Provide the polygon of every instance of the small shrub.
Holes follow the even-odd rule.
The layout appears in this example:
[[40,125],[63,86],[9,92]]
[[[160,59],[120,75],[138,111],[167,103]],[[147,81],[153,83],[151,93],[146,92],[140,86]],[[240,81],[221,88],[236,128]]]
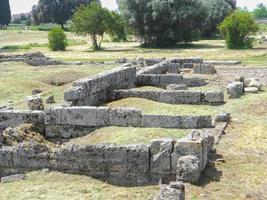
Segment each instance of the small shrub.
[[237,10],[229,16],[225,18],[225,20],[219,25],[219,29],[222,35],[225,39],[227,45],[229,49],[243,49],[252,48],[253,44],[253,39],[252,37],[259,32],[259,26],[258,26],[249,12]]
[[63,30],[59,27],[56,27],[50,30],[48,35],[49,45],[50,50],[55,51],[64,51],[67,45],[67,41],[66,36]]

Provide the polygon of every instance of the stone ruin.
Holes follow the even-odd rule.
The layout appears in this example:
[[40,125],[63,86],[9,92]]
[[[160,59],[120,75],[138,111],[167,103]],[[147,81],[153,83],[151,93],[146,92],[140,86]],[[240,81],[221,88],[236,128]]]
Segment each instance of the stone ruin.
[[[194,183],[198,181],[201,173],[205,168],[208,161],[208,153],[214,151],[213,145],[218,142],[230,120],[230,115],[222,113],[216,116],[204,115],[173,116],[163,115],[147,115],[135,108],[110,108],[104,106],[107,102],[129,97],[138,97],[171,104],[199,104],[218,105],[224,103],[224,93],[220,91],[191,91],[186,89],[193,87],[203,86],[207,84],[206,80],[197,74],[213,74],[216,70],[209,64],[204,64],[203,59],[193,58],[191,59],[170,59],[139,70],[127,63],[110,71],[102,73],[93,77],[75,81],[70,89],[65,92],[64,97],[70,106],[60,106],[43,110],[43,107],[26,111],[16,110],[0,110],[0,176],[22,173],[32,170],[40,170],[46,168],[67,173],[73,173],[84,174],[116,185],[127,186],[138,186],[156,184],[160,182],[168,184],[172,181],[178,181],[162,187],[162,192],[159,199],[167,199],[163,196],[180,196],[176,199],[184,199],[184,188],[180,181]],[[25,123],[30,124],[44,137],[52,141],[63,141],[86,135],[99,128],[107,126],[162,128],[193,129],[186,137],[176,140],[166,138],[154,140],[149,144],[118,145],[114,144],[84,145],[65,143],[51,147],[45,144],[32,141],[19,143],[11,146],[5,144],[5,130],[9,129],[11,135],[16,133],[13,128]],[[133,89],[139,86],[157,86],[164,90],[150,90],[138,91]],[[193,69],[193,75],[180,73],[185,69]]]

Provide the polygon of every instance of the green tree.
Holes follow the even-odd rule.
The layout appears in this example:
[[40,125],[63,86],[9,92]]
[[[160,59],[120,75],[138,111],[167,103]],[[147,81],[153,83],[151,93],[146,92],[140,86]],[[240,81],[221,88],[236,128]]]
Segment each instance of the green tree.
[[203,27],[202,34],[204,36],[211,36],[217,33],[218,33],[218,31],[217,27],[230,13],[234,11],[235,5],[233,1],[225,0],[203,0],[207,9],[207,17],[206,17],[202,27]]
[[49,31],[48,36],[49,46],[50,50],[55,51],[64,51],[67,45],[67,41],[66,36],[62,28],[58,27],[55,27]]
[[257,8],[254,9],[253,13],[255,17],[255,18],[259,19],[260,18],[267,18],[267,10],[266,6],[262,3],[260,4],[259,5],[258,3]]
[[83,5],[89,4],[93,1],[99,1],[97,0],[75,0],[77,1],[71,0],[39,0],[38,5],[33,6],[32,11],[33,19],[35,24],[46,23],[55,23],[59,24],[63,29],[64,27],[64,23],[71,18],[76,9]]
[[11,20],[11,14],[9,0],[0,0],[0,26],[7,25],[9,25]]
[[136,34],[140,37],[141,41],[144,46],[169,46],[174,45],[179,42],[191,42],[194,38],[195,34],[199,32],[201,28],[201,24],[206,16],[206,12],[204,4],[201,0],[192,0],[188,1],[182,0],[145,0],[141,1],[129,0],[118,0],[120,10],[127,22],[129,26],[133,27]]
[[102,41],[105,33],[107,33],[114,37],[115,36],[122,39],[126,38],[123,26],[121,20],[118,15],[113,12],[108,11],[107,9],[102,7],[100,3],[94,2],[89,5],[81,7],[75,13],[72,19],[72,24],[71,28],[77,35],[90,36],[92,44],[94,49],[97,50],[101,49]]
[[252,48],[253,44],[253,39],[252,37],[259,32],[259,27],[255,22],[253,18],[249,12],[248,12],[237,10],[229,16],[219,25],[219,29],[223,37],[225,38],[228,48],[233,49],[237,49]]

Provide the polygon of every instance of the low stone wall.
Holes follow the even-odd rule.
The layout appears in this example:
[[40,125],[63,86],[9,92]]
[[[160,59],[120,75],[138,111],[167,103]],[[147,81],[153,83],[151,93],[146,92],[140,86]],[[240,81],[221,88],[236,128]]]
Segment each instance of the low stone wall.
[[47,57],[43,54],[39,52],[34,52],[36,53],[26,53],[22,55],[10,55],[4,56],[6,55],[0,55],[0,62],[24,62],[32,66],[39,66],[54,65],[65,64],[64,62],[52,59],[52,58]]
[[128,63],[127,66],[121,66],[107,72],[101,73],[98,75],[90,78],[84,79],[79,80],[74,82],[72,88],[65,92],[64,97],[66,101],[71,101],[73,106],[93,106],[100,105],[105,102],[109,99],[109,91],[119,89],[126,89],[133,88],[136,80],[136,69],[132,67],[128,67]]
[[203,59],[201,58],[174,58],[170,60],[170,63],[179,63],[181,68],[193,68],[194,66],[194,64],[203,64]]
[[136,81],[137,86],[156,86],[166,88],[167,85],[174,84],[184,84],[188,86],[189,87],[194,87],[207,85],[206,81],[204,78],[196,77],[184,77],[183,75],[177,74],[139,74],[137,77],[137,83]]
[[219,91],[204,92],[200,91],[187,91],[183,90],[177,91],[165,91],[153,90],[155,91],[147,90],[140,91],[132,90],[116,90],[114,91],[113,92],[112,99],[115,100],[126,98],[142,98],[155,101],[160,102],[171,104],[209,104],[214,105],[223,104],[224,102],[224,96],[223,92]]
[[9,127],[15,127],[21,124],[26,123],[30,123],[34,125],[41,133],[44,133],[45,128],[44,119],[44,113],[41,111],[30,111],[10,110],[2,110],[4,111],[0,111],[0,132]]
[[132,108],[119,108],[97,107],[59,107],[47,110],[45,114],[45,118],[46,136],[49,137],[70,138],[82,136],[88,134],[94,130],[101,127],[110,126],[117,126],[124,127],[128,126],[137,127],[145,127],[168,128],[180,128],[184,129],[199,128],[208,128],[212,127],[212,116],[175,116],[153,115],[144,115],[140,110]]
[[27,123],[33,124],[41,133],[45,133],[48,138],[72,138],[86,135],[98,128],[109,126],[115,126],[126,127],[130,126],[135,127],[176,128],[187,129],[212,128],[212,117],[207,115],[199,116],[178,116],[156,115],[145,115],[140,110],[133,108],[120,108],[98,107],[58,107],[49,109],[44,112],[40,111],[0,111],[0,126],[2,131],[9,127],[13,128],[22,124]]
[[169,68],[169,63],[171,62],[167,61],[163,61],[163,62],[156,64],[152,66],[147,67],[138,71],[138,74],[164,74],[168,72]]
[[4,176],[16,173],[39,169],[48,168],[52,170],[61,171],[68,173],[76,173],[88,175],[117,185],[130,186],[138,186],[150,184],[157,184],[160,179],[163,181],[175,180],[177,164],[180,157],[187,155],[193,155],[200,159],[201,165],[201,171],[205,168],[207,161],[207,148],[205,140],[191,141],[158,140],[149,145],[130,145],[126,146],[104,145],[63,145],[59,147],[51,149],[44,145],[33,143],[21,143],[13,147],[5,146],[0,147],[0,176]]

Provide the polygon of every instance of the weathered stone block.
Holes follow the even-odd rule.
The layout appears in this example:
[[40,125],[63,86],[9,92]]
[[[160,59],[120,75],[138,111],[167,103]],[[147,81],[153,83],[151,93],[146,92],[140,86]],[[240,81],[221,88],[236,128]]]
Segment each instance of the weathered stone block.
[[44,110],[44,104],[43,100],[40,96],[36,95],[37,96],[31,96],[27,97],[27,105],[29,110]]
[[223,103],[224,101],[224,95],[223,91],[208,91],[210,92],[205,92],[204,94],[205,98],[205,102],[206,101],[211,104],[215,103],[215,104],[219,103]]
[[243,93],[244,89],[244,84],[241,82],[231,82],[233,83],[229,83],[227,87],[227,93],[229,94],[230,98],[240,98]]
[[197,157],[193,155],[187,155],[189,156],[184,156],[179,158],[177,166],[177,180],[191,183],[195,183],[199,181],[200,176],[201,172],[201,163],[198,157]]

